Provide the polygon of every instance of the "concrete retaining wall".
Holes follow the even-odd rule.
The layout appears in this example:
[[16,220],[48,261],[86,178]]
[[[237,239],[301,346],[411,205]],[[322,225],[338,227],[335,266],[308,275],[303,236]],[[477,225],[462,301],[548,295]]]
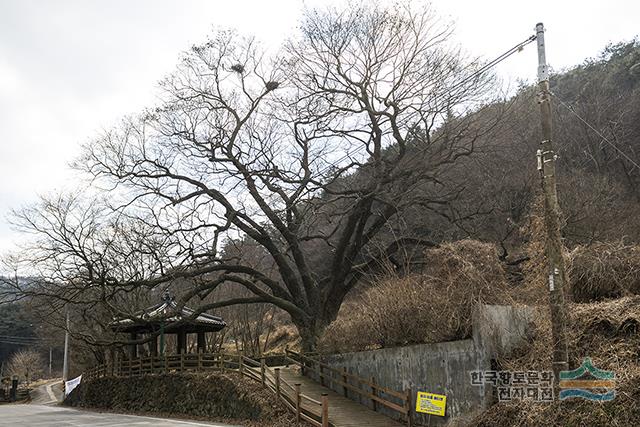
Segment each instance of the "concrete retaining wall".
[[[447,411],[445,417],[431,416],[431,425],[443,423],[451,417],[466,414],[483,406],[485,393],[484,387],[471,386],[469,372],[476,370],[489,370],[488,360],[477,352],[473,340],[463,340],[451,342],[409,346],[327,356],[323,357],[324,362],[337,369],[347,368],[348,372],[367,378],[375,377],[375,382],[391,389],[399,391],[413,389],[412,402],[415,402],[417,390],[447,395]],[[371,407],[372,401],[348,391],[349,397]],[[398,420],[398,413],[378,405],[379,411]],[[428,416],[416,414],[415,421],[419,424],[429,425]],[[336,384],[327,384],[335,391],[343,393],[343,388]],[[385,398],[392,399],[381,393]]]
[[[514,349],[526,342],[529,323],[531,319],[531,310],[526,307],[496,306],[481,305],[474,310],[473,327],[473,339],[441,343],[417,345],[332,355],[325,355],[321,357],[324,362],[335,369],[346,368],[348,372],[366,378],[375,377],[375,383],[397,391],[413,390],[412,404],[415,405],[417,391],[431,392],[447,396],[446,417],[430,416],[414,413],[416,424],[435,425],[443,424],[452,417],[464,416],[489,406],[493,398],[492,391],[489,387],[471,385],[470,372],[491,370],[491,359],[499,355],[507,355]],[[347,396],[372,408],[372,401],[348,390]],[[398,413],[378,405],[378,411],[398,420]],[[345,393],[343,387],[335,383],[326,383],[336,392]],[[385,398],[393,399],[382,394]]]

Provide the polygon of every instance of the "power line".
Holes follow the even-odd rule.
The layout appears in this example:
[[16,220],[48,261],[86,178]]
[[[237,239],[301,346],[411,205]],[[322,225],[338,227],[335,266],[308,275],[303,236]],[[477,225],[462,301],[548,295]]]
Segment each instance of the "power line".
[[0,339],[9,338],[13,339],[30,340],[40,340],[43,339],[35,336],[22,336],[4,335],[0,335]]
[[44,342],[39,342],[23,341],[3,340],[0,339],[0,343],[5,344],[17,345],[21,345],[25,346],[32,345],[44,344]]
[[601,138],[622,156],[627,160],[634,166],[631,170],[637,167],[640,170],[640,166],[629,156],[601,133],[601,132],[588,122],[575,111],[574,107],[568,104],[558,97],[555,93],[551,92],[552,95],[557,99],[559,103],[567,109],[573,114],[584,124]]
[[[534,34],[506,51],[494,59],[490,61],[477,70],[472,74],[466,77],[459,82],[448,88],[446,92],[450,93],[461,87],[461,86],[478,77],[490,69],[494,67],[515,53],[522,51],[524,47],[533,42],[537,39],[537,36]],[[353,153],[348,153],[339,159],[334,161],[320,172],[321,175],[339,163],[356,154],[360,154],[361,149],[367,146],[359,146]]]
[[517,44],[513,47],[497,57],[483,66],[472,74],[456,84],[451,88],[447,91],[451,92],[457,89],[469,81],[480,76],[480,75],[484,73],[509,57],[515,53],[520,52],[527,45],[535,41],[537,37],[536,35],[532,35],[523,41]]

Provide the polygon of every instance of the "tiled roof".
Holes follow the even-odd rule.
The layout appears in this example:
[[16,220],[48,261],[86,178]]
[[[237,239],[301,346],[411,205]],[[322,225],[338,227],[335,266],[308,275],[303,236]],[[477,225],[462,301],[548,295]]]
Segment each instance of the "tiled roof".
[[116,319],[110,324],[113,329],[121,329],[138,324],[154,323],[161,320],[164,324],[171,323],[175,323],[187,319],[185,323],[189,325],[195,325],[210,326],[214,328],[221,329],[227,325],[221,317],[203,313],[198,314],[195,318],[191,318],[195,312],[192,308],[184,307],[179,311],[178,304],[166,291],[161,303],[138,312],[131,316],[137,318],[136,320],[129,318]]

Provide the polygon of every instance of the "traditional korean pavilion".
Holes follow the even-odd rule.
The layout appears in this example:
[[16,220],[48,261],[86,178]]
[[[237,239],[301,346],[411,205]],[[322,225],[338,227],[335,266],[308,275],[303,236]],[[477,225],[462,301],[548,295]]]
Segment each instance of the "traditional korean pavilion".
[[[169,292],[165,292],[160,303],[138,312],[131,317],[116,319],[109,325],[114,332],[130,333],[130,339],[135,340],[146,334],[158,334],[149,343],[149,351],[152,356],[158,355],[158,337],[160,337],[160,352],[164,352],[164,342],[166,334],[177,334],[176,354],[187,353],[187,334],[197,333],[197,352],[206,352],[206,332],[218,332],[227,325],[222,318],[204,313],[194,316],[195,311],[187,307],[180,309],[174,299]],[[133,343],[130,347],[130,354],[133,359],[138,356],[138,345]]]

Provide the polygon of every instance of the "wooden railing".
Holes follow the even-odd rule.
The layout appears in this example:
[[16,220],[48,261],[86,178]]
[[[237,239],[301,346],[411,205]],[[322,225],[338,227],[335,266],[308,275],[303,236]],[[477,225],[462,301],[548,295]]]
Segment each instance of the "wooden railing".
[[199,372],[204,371],[233,371],[259,382],[274,393],[277,399],[294,413],[298,422],[303,420],[317,427],[329,427],[329,400],[327,394],[322,394],[320,402],[300,392],[300,384],[290,384],[281,377],[279,368],[267,367],[266,358],[262,358],[258,361],[240,354],[212,353],[198,353],[196,354],[182,354],[142,357],[134,359],[119,360],[112,364],[99,365],[83,373],[83,381],[91,380],[104,377],[131,377],[152,374],[191,371]]
[[372,410],[377,411],[380,405],[398,413],[400,418],[405,419],[408,427],[413,426],[412,393],[411,387],[401,392],[377,384],[374,378],[367,379],[351,373],[347,372],[346,368],[338,369],[332,367],[309,355],[287,350],[285,352],[285,361],[300,366],[303,375],[308,375],[310,371],[316,375],[321,385],[329,387],[338,392],[336,385],[340,387],[345,397],[348,397],[348,391],[363,397],[371,402]]

